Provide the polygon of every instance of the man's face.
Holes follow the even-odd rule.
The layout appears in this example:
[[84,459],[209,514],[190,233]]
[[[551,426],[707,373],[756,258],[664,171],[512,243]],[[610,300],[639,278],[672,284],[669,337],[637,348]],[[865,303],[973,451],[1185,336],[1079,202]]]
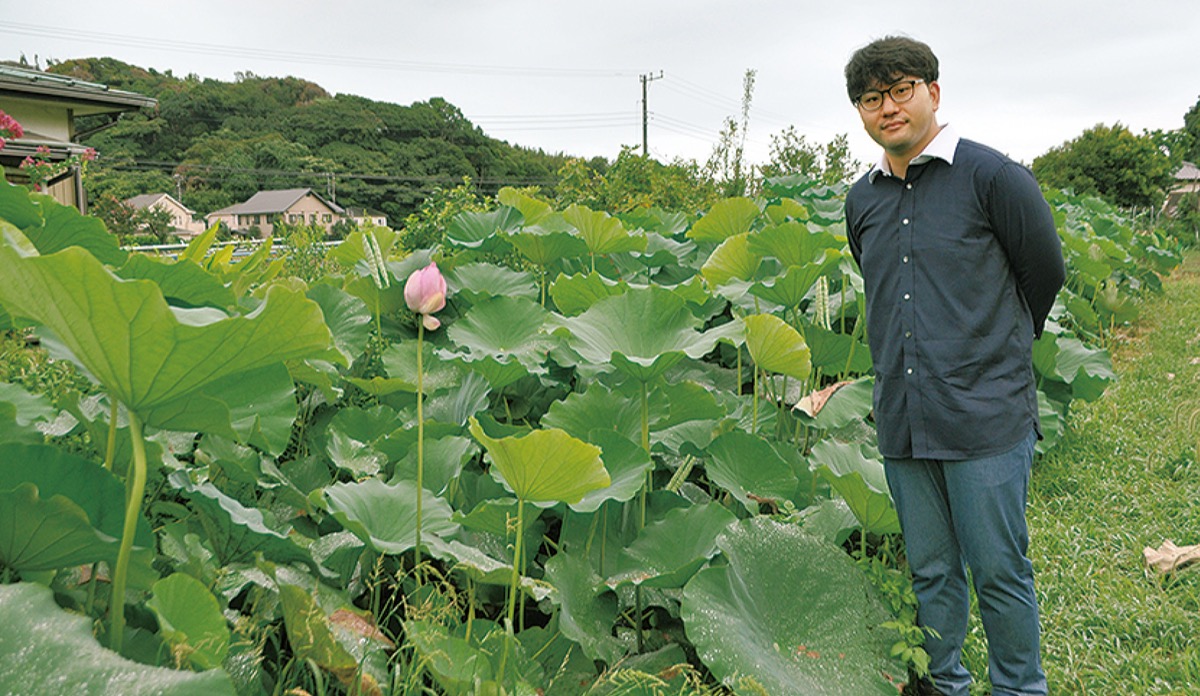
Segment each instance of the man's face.
[[[880,145],[890,157],[907,162],[920,153],[939,131],[935,116],[940,100],[940,88],[937,82],[926,83],[919,78],[900,74],[890,83],[873,85],[873,89],[861,96],[858,110],[865,129],[872,139]],[[879,107],[873,111],[866,109],[874,96],[881,96]],[[901,97],[899,104],[895,97],[898,93]]]

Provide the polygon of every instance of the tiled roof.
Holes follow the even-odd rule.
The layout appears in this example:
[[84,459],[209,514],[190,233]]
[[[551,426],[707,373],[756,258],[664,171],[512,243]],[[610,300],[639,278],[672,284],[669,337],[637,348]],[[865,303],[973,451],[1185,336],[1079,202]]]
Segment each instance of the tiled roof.
[[255,194],[245,202],[228,207],[213,213],[234,214],[270,214],[284,212],[306,195],[311,194],[335,212],[340,213],[344,212],[341,207],[327,201],[309,188],[262,191]]
[[1176,180],[1200,180],[1200,167],[1193,163],[1184,161],[1182,166],[1175,175]]
[[150,194],[142,194],[125,200],[126,203],[136,208],[146,208],[164,198],[189,212],[193,212],[189,208],[173,198],[173,197],[166,193],[152,193]]

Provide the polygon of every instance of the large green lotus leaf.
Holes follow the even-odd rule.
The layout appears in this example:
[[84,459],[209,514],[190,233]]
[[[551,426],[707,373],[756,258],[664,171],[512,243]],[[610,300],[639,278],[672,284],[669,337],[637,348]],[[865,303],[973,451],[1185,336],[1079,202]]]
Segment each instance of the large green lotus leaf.
[[686,303],[670,291],[656,286],[641,289],[631,289],[627,292],[598,302],[581,315],[563,320],[569,344],[588,363],[600,366],[610,363],[623,372],[647,383],[687,356],[697,360],[716,347],[717,336],[696,331],[698,320],[688,309]]
[[757,273],[763,259],[749,250],[746,233],[733,236],[723,241],[712,253],[702,266],[701,273],[705,280],[713,287],[724,285],[735,280],[749,280]]
[[567,276],[561,274],[551,283],[550,294],[559,312],[565,316],[573,316],[583,313],[599,301],[626,292],[629,284],[609,280],[598,273],[593,272],[589,274],[578,274]]
[[607,579],[607,584],[611,587],[626,583],[651,587],[677,588],[683,586],[699,568],[717,553],[716,539],[737,517],[726,508],[717,503],[705,503],[669,511],[664,518],[644,527],[636,540],[621,552],[617,572]]
[[486,448],[497,471],[519,500],[537,503],[563,502],[576,504],[590,491],[608,486],[612,483],[602,461],[600,448],[573,437],[563,431],[555,429],[536,430],[525,435],[493,438],[486,434],[473,416],[469,426],[471,434]]
[[[453,540],[435,547],[432,551],[433,555],[453,565],[453,569],[461,571],[476,582],[503,587],[510,586],[513,572],[511,558],[505,554],[506,549],[511,555],[512,545],[510,541],[506,548],[504,538],[478,534],[471,544]],[[536,601],[556,598],[557,590],[550,582],[520,574],[518,583],[521,589]],[[515,516],[515,501],[511,501],[514,507],[511,514]],[[488,541],[480,543],[483,538]]]
[[437,350],[436,354],[438,358],[450,361],[457,361],[467,369],[483,378],[492,390],[500,391],[530,375],[529,371],[518,361],[502,361],[489,357],[468,361],[460,354]]
[[776,203],[768,205],[764,211],[773,225],[780,225],[790,220],[805,221],[809,219],[808,209],[800,201],[787,197],[779,199]]
[[317,567],[309,552],[292,541],[288,535],[267,527],[262,510],[247,507],[223,493],[210,482],[198,484],[192,482],[186,471],[174,471],[168,477],[168,482],[191,501],[193,507],[204,517],[208,540],[223,565],[253,559],[255,553],[262,553],[265,558],[282,563],[298,562],[307,565],[317,572]]
[[[418,381],[417,359],[418,341],[404,341],[390,345],[383,353],[381,359],[390,380],[398,380],[400,385],[411,385],[406,388],[401,386],[400,390],[415,392]],[[422,347],[423,388],[425,394],[457,386],[462,380],[462,369],[451,362],[435,359],[435,347],[427,339]]]
[[277,455],[287,446],[297,411],[294,383],[286,366],[280,362],[236,374],[224,376],[174,400],[158,404],[142,412],[145,423],[159,428],[180,431],[196,431],[230,437]]
[[510,235],[509,240],[521,255],[536,265],[544,267],[561,260],[585,255],[589,252],[583,240],[569,232],[541,230],[537,228],[526,228],[525,230]]
[[798,515],[800,524],[807,533],[839,547],[861,526],[854,514],[842,498],[827,498],[802,510]]
[[221,378],[289,359],[317,356],[325,351],[331,339],[319,307],[301,294],[273,286],[262,305],[249,315],[213,319],[214,310],[171,310],[157,286],[149,281],[121,281],[85,251],[73,246],[49,256],[22,257],[8,242],[0,244],[0,300],[11,313],[42,323],[55,333],[94,377],[131,410],[143,412],[179,398]]
[[749,235],[749,247],[750,251],[761,256],[773,256],[785,267],[800,266],[819,262],[823,252],[830,249],[837,250],[843,246],[832,233],[823,231],[813,232],[804,224],[794,220],[767,227]]
[[1110,323],[1124,324],[1132,321],[1138,317],[1139,310],[1134,298],[1128,293],[1123,293],[1116,283],[1110,283],[1096,293],[1096,306],[1105,319]]
[[31,193],[27,187],[10,183],[0,176],[0,220],[7,221],[17,228],[23,230],[29,228],[42,226],[43,217],[41,207],[31,197]]
[[497,199],[500,204],[517,209],[522,215],[524,225],[537,225],[554,212],[549,203],[534,198],[512,187],[504,187],[498,192]]
[[[115,560],[118,540],[122,537],[124,514],[124,487],[115,476],[97,464],[48,445],[0,444],[0,495],[9,499],[0,509],[0,554],[8,565],[28,570],[50,569],[99,560]],[[134,540],[135,548],[154,549],[154,537],[149,524],[139,514]],[[88,556],[86,560],[76,560],[80,554]]]
[[[803,400],[794,407],[799,418],[803,421],[823,430],[837,430],[855,422],[863,421],[869,414],[873,406],[874,377],[864,377],[852,382],[839,384],[837,388],[822,404],[818,405],[815,398],[806,403]],[[815,415],[809,415],[808,411],[815,409]]]
[[[434,439],[427,434],[424,447],[423,487],[437,495],[442,495],[459,475],[465,466],[477,453],[475,442],[468,438],[459,436],[451,436]],[[405,457],[395,463],[392,481],[402,479],[416,482],[417,454],[416,448],[410,448]]]
[[465,427],[469,417],[487,410],[491,405],[490,396],[491,388],[485,377],[474,372],[468,372],[463,378],[460,385],[454,388],[437,392],[430,397],[426,403],[424,414],[427,421],[433,421]]
[[875,459],[866,458],[859,445],[838,442],[826,438],[814,446],[811,455],[815,470],[833,486],[846,502],[866,531],[879,534],[900,532],[899,520],[887,486],[883,463]]
[[371,334],[372,313],[362,300],[328,284],[318,284],[307,290],[306,296],[318,304],[321,309],[326,324],[330,330],[334,345],[349,364],[364,352]]
[[776,277],[772,283],[759,282],[754,284],[750,291],[753,295],[786,307],[797,308],[819,278],[827,274],[838,267],[842,259],[841,252],[829,251],[822,261],[801,264],[788,267],[784,275]]
[[1093,401],[1099,398],[1110,383],[1116,380],[1109,354],[1106,350],[1089,348],[1076,338],[1059,337],[1057,340],[1056,373],[1071,385],[1072,393],[1076,398],[1088,401]]
[[[405,621],[404,629],[419,657],[421,666],[429,673],[441,688],[438,692],[453,696],[473,696],[511,694],[522,696],[535,696],[542,691],[531,684],[545,684],[545,671],[538,662],[527,654],[523,646],[511,632],[483,620],[476,620],[473,637],[461,626],[454,634],[439,624],[423,621]],[[497,680],[503,672],[503,687]]]
[[[313,494],[342,525],[380,553],[399,554],[413,548],[416,544],[417,490],[415,483],[402,480],[390,485],[378,479],[370,478],[360,482],[334,484],[324,489],[323,494]],[[439,543],[439,537],[451,534],[458,526],[451,521],[452,510],[445,500],[426,491],[422,497],[422,544],[432,546]]]
[[72,246],[81,248],[89,252],[102,263],[117,267],[126,261],[127,253],[119,247],[116,235],[110,234],[102,222],[97,218],[83,215],[74,206],[64,205],[48,195],[32,193],[28,195],[35,206],[40,209],[42,223],[22,228],[23,232],[38,249],[40,254],[47,255]]
[[835,375],[846,371],[852,373],[864,373],[869,371],[873,364],[868,346],[849,335],[828,330],[812,324],[804,323],[804,337],[810,350],[813,367],[821,370],[824,374]]
[[549,336],[541,330],[551,314],[532,299],[500,296],[483,301],[473,307],[447,330],[449,339],[466,351],[459,356],[468,362],[490,358],[503,363],[517,361],[528,371],[535,374],[545,371],[543,364],[551,344]]
[[333,464],[338,468],[348,473],[356,479],[373,476],[379,473],[387,462],[387,457],[368,443],[361,442],[335,428],[331,428],[328,433],[325,450]]
[[593,429],[605,428],[618,433],[628,439],[635,440],[640,438],[641,421],[640,406],[637,400],[614,392],[602,383],[594,382],[583,392],[573,392],[564,399],[553,402],[542,420],[544,426],[561,429],[575,437],[590,442]]
[[377,286],[376,281],[369,277],[353,275],[348,277],[343,287],[344,291],[364,302],[372,314],[389,315],[403,310],[406,306],[403,294],[403,283],[394,282],[384,289]]
[[592,254],[605,254],[645,250],[647,242],[645,236],[633,235],[625,228],[620,219],[612,217],[604,211],[594,211],[582,205],[574,204],[561,213],[565,220],[577,230]]
[[98,533],[91,525],[86,514],[80,506],[64,496],[39,498],[37,487],[31,483],[18,483],[15,488],[0,490],[0,559],[3,565],[21,571],[43,571],[105,560],[115,561],[120,540]]
[[182,260],[171,263],[142,254],[133,254],[115,273],[126,280],[151,280],[157,283],[167,301],[174,305],[184,307],[215,307],[222,309],[233,306],[237,300],[230,289],[215,276],[202,268],[194,261]]
[[158,617],[162,635],[174,646],[176,654],[186,655],[190,662],[203,670],[218,668],[228,653],[231,635],[217,600],[203,583],[187,574],[178,572],[156,582],[152,588],[153,596],[147,603]]
[[639,446],[626,437],[608,429],[593,429],[585,439],[601,448],[603,463],[610,476],[611,482],[608,486],[590,491],[578,502],[572,505],[572,509],[581,512],[592,512],[598,509],[605,501],[612,500],[623,502],[632,500],[646,483],[646,472],[652,468],[653,462],[648,454]]
[[740,676],[752,676],[769,694],[804,694],[814,696],[896,696],[906,668],[887,656],[894,636],[880,625],[891,617],[864,575],[842,549],[809,535],[795,525],[785,525],[760,516],[732,525],[717,541],[730,563],[705,569],[696,574],[684,589],[681,611],[687,634],[702,661],[723,684],[734,685]]
[[456,246],[469,249],[478,249],[484,251],[493,251],[501,242],[496,233],[510,231],[518,226],[521,219],[518,211],[511,207],[501,206],[495,210],[487,212],[465,211],[458,214],[450,221],[445,230],[445,237],[447,241]]
[[808,378],[812,368],[810,351],[803,337],[791,326],[776,316],[769,314],[758,314],[744,318],[746,344],[753,360],[762,369],[803,380]]
[[228,675],[219,670],[199,673],[148,666],[136,663],[104,648],[93,638],[90,618],[62,611],[56,604],[50,589],[35,584],[20,583],[0,586],[0,624],[5,627],[0,633],[0,692],[14,696],[44,696],[52,694],[71,694],[75,696],[163,696],[232,696],[236,693]]
[[459,266],[445,274],[448,281],[453,283],[455,297],[474,303],[486,298],[503,296],[538,300],[539,292],[537,282],[531,274],[488,263],[476,263]]
[[760,213],[758,205],[750,198],[738,197],[725,199],[715,203],[705,215],[697,221],[687,233],[687,237],[700,241],[721,242],[730,237],[747,233]]
[[1102,328],[1100,318],[1096,311],[1088,300],[1067,288],[1063,288],[1060,295],[1065,301],[1065,305],[1073,320],[1080,328],[1093,333],[1098,333]]
[[650,208],[640,208],[616,214],[629,228],[640,228],[649,232],[668,238],[684,233],[687,229],[688,223],[687,215],[683,212],[667,211],[657,207]]
[[617,595],[608,589],[584,556],[568,553],[558,553],[545,562],[545,577],[558,589],[559,613],[559,628],[566,637],[579,643],[586,655],[593,660],[598,660],[612,666],[628,652],[631,648],[613,635],[613,629],[619,618]]
[[1065,427],[1065,419],[1060,409],[1056,408],[1043,391],[1038,390],[1038,399],[1040,428],[1042,436],[1037,443],[1037,451],[1043,454],[1052,449],[1061,438]]
[[789,463],[780,457],[766,440],[742,431],[731,431],[720,436],[713,441],[707,452],[711,458],[705,466],[708,477],[715,483],[742,503],[749,512],[757,514],[759,510],[759,501],[775,501],[790,500],[796,489],[798,480],[793,468]]

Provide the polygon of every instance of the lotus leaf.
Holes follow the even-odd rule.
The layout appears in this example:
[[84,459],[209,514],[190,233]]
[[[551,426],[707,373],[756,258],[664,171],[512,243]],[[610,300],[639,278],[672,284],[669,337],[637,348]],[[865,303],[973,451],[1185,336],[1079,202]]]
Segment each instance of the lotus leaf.
[[812,368],[811,353],[802,336],[795,329],[778,317],[768,314],[758,314],[743,318],[746,334],[746,344],[753,360],[762,369],[803,380],[808,378]]
[[580,644],[587,657],[613,666],[632,647],[613,636],[613,628],[619,617],[617,598],[605,585],[584,557],[567,553],[558,553],[545,562],[545,576],[558,591],[560,629],[564,635]]
[[528,226],[539,224],[554,211],[548,203],[534,198],[511,187],[504,187],[498,192],[497,199],[500,204],[517,209],[523,217],[523,224]]
[[747,233],[760,213],[758,205],[752,199],[741,197],[723,199],[714,204],[704,216],[697,221],[687,233],[688,237],[697,241],[722,242],[731,237]]
[[701,269],[702,276],[713,287],[725,285],[735,280],[748,281],[754,277],[762,263],[762,258],[749,250],[747,233],[730,237],[721,242],[705,262]]
[[704,664],[723,682],[732,686],[740,676],[752,676],[768,694],[797,693],[834,696],[895,695],[904,676],[904,667],[887,657],[892,641],[880,624],[891,618],[870,583],[843,550],[809,535],[794,525],[781,524],[762,516],[732,525],[717,541],[729,564],[707,568],[696,574],[684,589],[681,613],[688,635]]
[[[342,525],[380,553],[399,554],[413,548],[416,544],[417,490],[414,483],[402,480],[390,485],[372,477],[360,482],[334,484],[313,495]],[[423,495],[422,524],[422,543],[432,547],[441,543],[439,537],[451,534],[458,526],[450,521],[452,510],[446,501],[427,492]]]
[[370,310],[362,300],[331,285],[320,284],[312,287],[306,292],[306,296],[318,304],[322,311],[325,323],[329,328],[333,338],[334,345],[348,363],[352,362],[363,353],[370,338],[372,315]]
[[186,313],[200,310],[171,310],[156,285],[149,281],[119,281],[85,250],[73,246],[49,256],[21,256],[10,242],[0,244],[0,300],[10,312],[42,323],[52,330],[107,390],[135,412],[145,412],[185,396],[218,379],[289,359],[315,356],[325,351],[331,340],[319,308],[301,295],[282,288],[271,288],[265,303],[249,315],[216,319]]
[[605,254],[645,250],[647,241],[644,236],[631,234],[623,225],[620,219],[613,217],[602,211],[594,211],[582,205],[575,204],[563,211],[563,218],[576,229],[592,254]]
[[573,392],[565,398],[552,403],[542,421],[543,425],[563,430],[575,437],[587,441],[592,441],[590,434],[597,426],[612,430],[631,440],[640,438],[640,408],[637,400],[614,392],[602,383],[594,382],[583,392]]
[[711,460],[706,463],[706,472],[711,480],[742,503],[749,512],[758,514],[760,501],[777,501],[790,500],[796,491],[798,480],[792,466],[777,453],[766,440],[742,431],[731,431],[715,439],[707,450]]
[[459,247],[484,251],[494,251],[499,245],[500,240],[496,233],[514,230],[519,224],[521,219],[518,211],[511,207],[503,206],[488,212],[465,211],[454,216],[446,227],[445,236],[447,241]]
[[775,278],[771,283],[761,282],[753,284],[751,291],[754,295],[771,302],[790,308],[798,307],[820,277],[828,274],[839,266],[842,258],[840,252],[829,251],[822,260],[788,267],[784,274]]
[[565,502],[569,504],[579,503],[588,492],[610,485],[611,481],[602,461],[600,448],[582,441],[556,429],[540,429],[519,437],[491,438],[485,432],[473,416],[470,420],[470,432],[488,451],[496,470],[520,501],[538,503]]
[[497,297],[479,302],[447,330],[449,338],[466,352],[461,357],[468,362],[491,357],[501,363],[519,362],[530,373],[545,372],[543,365],[551,342],[542,329],[550,314],[533,300],[511,297]]
[[559,312],[565,316],[574,316],[582,313],[599,301],[615,295],[622,294],[628,290],[628,285],[608,280],[598,273],[593,272],[587,275],[581,274],[567,276],[560,274],[550,286],[550,294]]
[[652,587],[677,588],[683,586],[699,568],[717,553],[716,538],[737,518],[731,511],[716,503],[707,503],[668,511],[665,517],[643,528],[636,540],[621,552],[616,572],[606,580],[609,586],[627,583]]
[[669,291],[655,286],[643,289],[632,289],[623,294],[599,301],[583,314],[563,321],[569,344],[588,363],[601,366],[611,362],[613,367],[643,382],[649,382],[686,356],[698,359],[713,349],[718,335],[697,332],[698,321],[688,310],[685,302]]
[[49,399],[42,395],[31,394],[19,385],[0,382],[0,442],[24,442],[30,444],[39,444],[45,439],[36,424],[46,424],[55,418],[57,414]]
[[100,646],[93,638],[90,619],[62,611],[55,603],[50,589],[35,584],[20,583],[0,586],[0,624],[5,627],[0,633],[0,691],[15,696],[39,696],[45,694],[152,696],[169,693],[173,696],[232,696],[236,693],[228,676],[220,670],[198,673],[154,667],[138,664]]
[[446,273],[448,282],[453,283],[455,297],[463,298],[472,304],[487,298],[503,296],[537,300],[539,295],[537,281],[529,273],[516,271],[494,264],[476,263],[459,266]]
[[584,440],[601,447],[604,465],[610,476],[612,482],[608,486],[590,491],[578,502],[572,505],[572,509],[581,512],[592,512],[598,509],[605,501],[612,500],[623,502],[633,499],[645,484],[647,472],[653,467],[653,462],[645,451],[625,436],[609,429],[593,429]]
[[550,231],[532,227],[510,235],[509,240],[521,255],[537,266],[544,267],[567,258],[573,258],[585,255],[588,251],[586,244],[578,237],[564,231]]
[[749,250],[757,255],[775,257],[785,268],[819,262],[824,251],[831,249],[840,249],[843,245],[831,234],[825,231],[813,232],[803,223],[793,220],[765,228],[749,235]]
[[161,632],[180,653],[186,655],[191,662],[201,669],[219,668],[228,653],[231,635],[217,600],[201,582],[184,573],[175,573],[156,582],[152,588],[153,596],[148,604],[158,617]]
[[872,363],[869,346],[850,335],[827,330],[819,326],[804,323],[804,339],[810,350],[813,367],[819,369],[825,374],[833,375],[847,371],[851,373],[866,373],[872,368]]
[[882,461],[864,456],[861,446],[827,439],[814,446],[811,455],[815,468],[838,492],[847,503],[866,531],[879,534],[900,532],[899,520],[890,496]]

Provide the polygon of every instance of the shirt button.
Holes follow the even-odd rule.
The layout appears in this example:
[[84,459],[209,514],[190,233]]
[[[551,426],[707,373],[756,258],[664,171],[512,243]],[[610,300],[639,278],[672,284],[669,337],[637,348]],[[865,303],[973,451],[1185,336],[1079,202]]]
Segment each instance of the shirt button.
[[909,224],[910,220],[906,218],[902,220],[902,224],[907,225]]
[[909,257],[906,255],[902,257],[902,262],[907,264],[909,261]]
[[906,338],[911,338],[912,334],[912,332],[910,331],[906,331],[905,334],[904,334]]
[[909,183],[907,184],[906,185],[906,189],[911,190],[913,187],[914,186],[910,183]]
[[909,293],[905,293],[903,296],[904,301],[905,300],[909,300],[910,299],[910,295]]
[[909,368],[905,371],[908,372],[906,373],[911,375],[913,373],[913,369],[911,368]]

